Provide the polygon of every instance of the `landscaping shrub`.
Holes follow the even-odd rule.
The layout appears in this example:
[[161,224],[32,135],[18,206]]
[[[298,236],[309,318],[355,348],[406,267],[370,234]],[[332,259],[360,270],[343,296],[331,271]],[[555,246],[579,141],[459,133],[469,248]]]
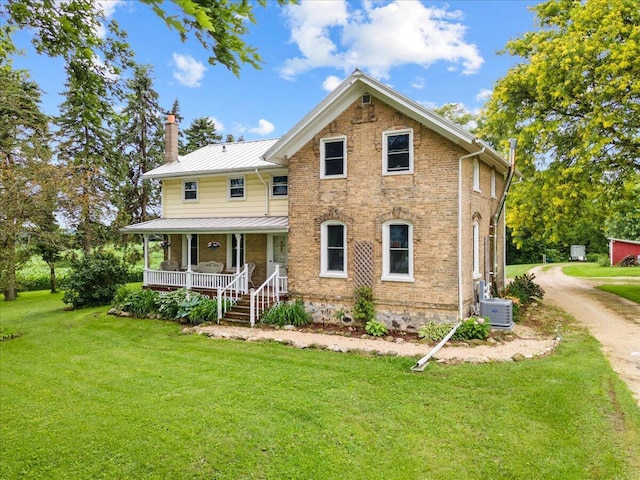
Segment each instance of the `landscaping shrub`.
[[366,286],[360,286],[354,290],[354,296],[353,319],[366,325],[367,322],[375,319],[375,307],[373,301],[373,294],[372,289]]
[[122,310],[130,313],[139,318],[145,318],[157,313],[158,311],[158,306],[159,294],[153,290],[147,289],[138,289],[130,293],[120,305],[122,306]]
[[311,322],[312,318],[310,313],[305,310],[303,302],[298,299],[293,303],[278,303],[265,312],[262,317],[261,322],[265,324],[284,326],[286,325],[301,326],[305,325]]
[[438,342],[445,338],[448,333],[450,332],[454,325],[447,323],[442,323],[430,321],[419,328],[418,333],[419,338],[424,338],[436,342]]
[[544,290],[532,280],[535,278],[535,274],[526,274],[526,273],[520,276],[516,276],[512,282],[505,288],[503,294],[500,296],[507,297],[514,297],[519,299],[521,305],[527,305],[538,299],[542,299],[544,295]]
[[469,340],[476,339],[485,340],[488,338],[491,326],[489,321],[481,317],[480,318],[473,317],[463,320],[461,324],[451,338],[455,340]]
[[366,333],[372,336],[376,337],[385,336],[388,332],[388,328],[382,323],[376,320],[370,320],[366,322],[365,329]]
[[196,325],[204,322],[217,321],[217,309],[218,304],[217,299],[202,298],[199,303],[192,308],[188,315],[189,324]]
[[63,297],[63,302],[77,308],[108,305],[112,302],[118,287],[125,283],[128,276],[128,266],[120,259],[110,253],[97,252],[85,255],[78,259],[73,259],[71,263],[71,271],[68,277],[68,285]]
[[158,312],[163,319],[172,320],[181,318],[184,314],[188,315],[190,311],[196,304],[189,305],[189,299],[199,294],[195,292],[190,292],[185,288],[181,288],[181,289],[164,294],[159,295],[157,302]]
[[597,254],[595,259],[594,261],[601,267],[606,267],[610,266],[610,260],[608,255],[604,254]]

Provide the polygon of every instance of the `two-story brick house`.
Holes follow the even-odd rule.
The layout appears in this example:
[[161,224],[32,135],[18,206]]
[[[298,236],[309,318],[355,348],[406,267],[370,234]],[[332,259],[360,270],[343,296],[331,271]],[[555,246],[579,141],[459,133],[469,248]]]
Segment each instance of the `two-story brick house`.
[[[372,287],[379,319],[395,328],[415,328],[429,320],[449,321],[468,315],[473,308],[479,279],[501,284],[504,280],[504,222],[500,212],[511,164],[472,135],[357,70],[279,140],[210,145],[177,159],[172,142],[177,142],[173,123],[168,124],[167,163],[145,175],[163,182],[163,218],[125,228],[132,233],[170,235],[170,255],[188,270],[202,261],[216,260],[232,271],[245,262],[255,263],[254,285],[266,279],[278,264],[287,277],[289,297],[302,298],[316,319],[333,320],[339,311],[351,309],[355,287],[365,285]],[[213,240],[222,245],[212,252],[205,246]]]

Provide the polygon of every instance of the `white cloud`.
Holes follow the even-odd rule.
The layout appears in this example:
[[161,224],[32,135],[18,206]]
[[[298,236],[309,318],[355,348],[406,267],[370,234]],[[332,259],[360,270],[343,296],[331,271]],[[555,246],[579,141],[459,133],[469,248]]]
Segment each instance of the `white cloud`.
[[270,122],[264,119],[259,119],[257,127],[249,128],[248,131],[263,136],[267,135],[271,133],[275,130],[275,126]]
[[124,0],[94,0],[95,10],[102,10],[104,14],[107,19],[111,17],[114,13],[117,7],[125,4]]
[[328,76],[324,81],[322,84],[322,88],[326,91],[333,91],[342,81],[341,79],[335,76]]
[[225,129],[224,124],[216,118],[212,116],[208,116],[208,118],[215,126],[216,131],[219,132],[224,131]]
[[492,90],[482,88],[475,97],[477,101],[485,101],[489,99],[492,96],[493,92]]
[[412,87],[416,89],[423,89],[425,86],[425,79],[422,77],[416,77],[411,83],[411,87]]
[[476,46],[463,40],[467,29],[461,22],[463,14],[459,11],[450,11],[445,8],[427,7],[417,0],[396,0],[382,5],[368,1],[362,3],[362,8],[353,10],[353,3],[347,0],[327,0],[320,2],[305,2],[287,7],[285,11],[291,31],[291,41],[298,46],[302,56],[288,59],[279,71],[283,78],[291,79],[300,74],[317,67],[333,67],[343,69],[347,74],[356,67],[368,71],[377,78],[387,79],[391,68],[407,64],[419,64],[426,68],[438,61],[450,62],[449,68],[468,74],[477,72],[484,62]]
[[206,68],[202,63],[196,60],[192,56],[175,53],[174,52],[172,65],[176,68],[173,73],[173,77],[181,84],[188,87],[199,87],[204,76],[204,72]]

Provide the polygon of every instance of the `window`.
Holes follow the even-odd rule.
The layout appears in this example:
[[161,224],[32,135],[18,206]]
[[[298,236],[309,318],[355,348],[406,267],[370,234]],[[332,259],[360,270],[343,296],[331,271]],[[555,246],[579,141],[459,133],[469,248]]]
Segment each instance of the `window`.
[[334,221],[322,223],[321,230],[321,276],[347,278],[346,230],[346,226],[342,223]]
[[383,224],[383,273],[382,280],[413,282],[413,225],[408,222],[400,220],[393,220]]
[[496,173],[495,169],[491,169],[490,186],[490,190],[491,198],[496,198]]
[[271,191],[272,197],[284,197],[288,196],[288,176],[286,175],[279,176],[273,175],[271,178]]
[[346,139],[343,137],[339,138],[321,139],[321,178],[326,178],[330,177],[337,178],[342,178],[346,177]]
[[478,221],[474,221],[473,226],[472,250],[473,254],[473,274],[474,278],[478,278],[481,276],[480,269],[480,256],[479,233],[479,225]]
[[198,181],[183,181],[183,201],[198,201]]
[[473,162],[473,190],[477,192],[480,192],[480,167],[478,159],[474,159]]
[[409,173],[413,173],[413,139],[412,130],[402,130],[400,131],[385,132],[383,135],[383,174]]
[[228,199],[236,199],[238,200],[245,199],[245,177],[230,177],[228,180]]

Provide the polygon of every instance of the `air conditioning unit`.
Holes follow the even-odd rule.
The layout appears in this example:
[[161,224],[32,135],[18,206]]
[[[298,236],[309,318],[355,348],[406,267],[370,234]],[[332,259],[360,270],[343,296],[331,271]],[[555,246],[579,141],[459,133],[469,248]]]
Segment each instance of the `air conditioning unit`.
[[492,329],[506,330],[510,330],[514,327],[512,308],[513,304],[511,300],[500,298],[486,298],[480,301],[480,315],[483,317],[489,318]]

